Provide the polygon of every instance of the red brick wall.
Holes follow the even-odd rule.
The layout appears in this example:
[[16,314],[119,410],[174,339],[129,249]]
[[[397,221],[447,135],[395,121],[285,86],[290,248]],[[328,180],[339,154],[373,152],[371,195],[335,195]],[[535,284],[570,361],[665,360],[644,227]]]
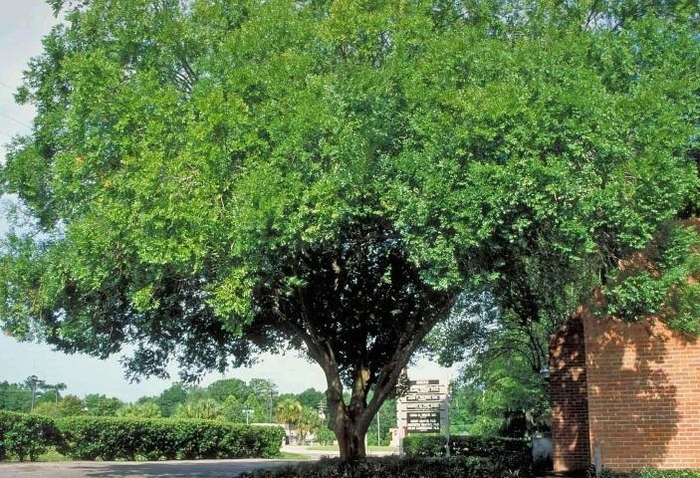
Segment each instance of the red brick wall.
[[588,392],[589,425],[591,452],[595,443],[599,444],[603,463],[606,468],[621,470],[641,469],[649,467],[662,468],[700,468],[700,344],[689,342],[668,330],[663,324],[651,319],[642,323],[630,324],[608,319],[602,320],[587,316],[584,320]]
[[578,470],[587,468],[591,462],[589,440],[587,390],[587,381],[585,363],[584,326],[580,318],[573,318],[550,339],[550,389],[552,409],[552,419],[553,459],[555,470]]

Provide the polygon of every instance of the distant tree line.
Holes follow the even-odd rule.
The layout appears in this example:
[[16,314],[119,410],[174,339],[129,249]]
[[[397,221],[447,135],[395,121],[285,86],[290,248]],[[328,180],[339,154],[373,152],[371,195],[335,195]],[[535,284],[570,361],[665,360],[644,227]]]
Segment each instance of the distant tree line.
[[[56,418],[78,416],[126,416],[146,418],[198,418],[224,421],[234,423],[282,423],[291,439],[302,442],[313,435],[320,442],[332,442],[335,437],[328,427],[324,393],[312,388],[297,394],[279,393],[277,385],[270,380],[255,378],[247,382],[235,378],[218,380],[205,387],[176,382],[156,396],[144,396],[130,404],[117,398],[95,393],[89,394],[82,398],[69,394],[61,393],[68,387],[64,384],[50,384],[34,375],[21,383],[11,383],[4,381],[0,383],[0,410],[30,413]],[[369,444],[386,443],[390,440],[390,427],[396,427],[395,406],[393,400],[383,408],[378,433],[376,420],[368,432]]]

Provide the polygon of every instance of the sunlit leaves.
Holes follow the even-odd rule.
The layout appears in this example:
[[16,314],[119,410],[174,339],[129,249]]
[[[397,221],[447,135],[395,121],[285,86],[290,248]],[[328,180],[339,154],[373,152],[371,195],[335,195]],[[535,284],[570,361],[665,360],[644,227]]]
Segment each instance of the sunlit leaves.
[[[131,365],[164,373],[163,360],[173,355],[194,368],[223,365],[235,351],[243,362],[252,352],[299,340],[287,323],[278,328],[283,303],[301,329],[312,323],[331,337],[341,330],[358,339],[343,356],[361,362],[352,351],[401,341],[382,327],[413,332],[418,314],[436,322],[442,306],[460,291],[487,292],[522,321],[565,314],[627,255],[647,244],[663,222],[673,219],[697,191],[696,167],[685,155],[697,132],[699,78],[697,28],[685,2],[655,2],[642,9],[634,2],[422,2],[156,1],[97,0],[66,10],[66,26],[56,28],[44,41],[45,52],[30,63],[19,97],[39,111],[30,137],[16,141],[2,171],[2,192],[18,194],[33,234],[6,242],[3,324],[22,337],[43,331],[62,348],[106,355],[133,341],[143,349]],[[345,310],[299,319],[310,286],[322,304]]]

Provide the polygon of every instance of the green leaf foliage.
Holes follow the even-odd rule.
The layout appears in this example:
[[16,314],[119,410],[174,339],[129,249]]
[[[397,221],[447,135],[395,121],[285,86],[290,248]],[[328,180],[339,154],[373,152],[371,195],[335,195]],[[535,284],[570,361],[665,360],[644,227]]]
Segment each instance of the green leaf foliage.
[[489,459],[473,457],[431,458],[386,456],[388,457],[371,457],[364,460],[359,460],[344,462],[338,459],[324,459],[307,463],[301,463],[286,467],[277,467],[272,470],[259,470],[240,474],[237,478],[296,478],[302,476],[308,478],[335,478],[341,476],[351,476],[355,478],[370,478],[379,477],[394,478],[413,477],[418,476],[428,478],[449,478],[459,476],[467,476],[473,478],[490,478],[496,476],[513,476],[526,477],[534,476],[527,470],[521,470],[508,468],[509,464],[501,462],[497,459]]
[[53,420],[49,418],[36,415],[31,415],[12,412],[0,411],[0,461],[13,459],[22,462],[26,460],[35,461],[39,456],[47,451],[50,446],[62,446],[62,437]]
[[[450,456],[456,456],[487,459],[501,464],[507,470],[518,470],[527,473],[532,465],[531,444],[527,440],[498,437],[468,436],[450,436]],[[433,435],[409,435],[404,440],[404,451],[408,457],[440,457],[446,455],[447,440],[445,436]]]
[[697,222],[682,224],[664,229],[652,244],[639,254],[622,263],[621,269],[615,276],[615,280],[604,290],[607,301],[605,311],[629,321],[638,321],[650,316],[656,316],[667,322],[673,329],[693,338],[700,333],[700,285],[697,280],[700,276],[700,257],[697,252],[700,239]]
[[265,427],[230,424],[208,420],[182,419],[145,419],[123,418],[82,417],[57,420],[57,424],[67,443],[67,455],[74,459],[85,460],[111,460],[120,459],[133,460],[140,456],[151,460],[166,459],[189,459],[248,458],[252,457],[267,458],[278,456],[284,435],[284,429],[275,426]]
[[700,477],[700,472],[688,469],[677,469],[665,470],[651,469],[629,472],[617,472],[607,469],[603,469],[601,476],[604,478],[696,478]]
[[10,383],[6,381],[0,382],[0,410],[18,412],[29,412],[31,407],[32,397],[32,389],[23,383]]
[[[692,2],[549,2],[337,1],[93,0],[75,5],[53,0],[66,19],[44,39],[44,52],[29,63],[18,99],[38,110],[30,135],[15,140],[0,173],[0,192],[17,195],[16,230],[5,239],[0,257],[0,319],[3,329],[21,339],[41,338],[64,351],[107,357],[129,343],[134,353],[124,359],[130,375],[167,375],[167,363],[178,361],[183,379],[192,379],[208,370],[248,364],[258,352],[300,348],[326,372],[336,433],[352,427],[356,445],[425,334],[446,315],[460,294],[491,293],[498,304],[526,322],[564,313],[608,279],[620,260],[647,245],[662,225],[696,209],[698,173],[691,151],[697,148],[700,74],[697,12]],[[351,403],[342,403],[342,385],[352,387]],[[639,286],[641,304],[657,289]]]
[[[553,313],[544,313],[536,320],[527,320],[516,307],[504,308],[505,303],[496,301],[490,294],[483,294],[477,302],[467,297],[448,319],[436,327],[426,341],[428,352],[444,365],[462,364],[460,373],[453,385],[451,407],[451,429],[453,433],[481,436],[512,436],[521,438],[536,432],[548,431],[550,426],[549,393],[548,385],[541,375],[541,371],[549,362],[549,337],[566,318]],[[543,304],[535,296],[536,304]]]
[[91,416],[115,416],[119,408],[120,408],[125,404],[115,397],[108,397],[103,394],[98,394],[92,393],[85,396],[85,403],[86,413]]

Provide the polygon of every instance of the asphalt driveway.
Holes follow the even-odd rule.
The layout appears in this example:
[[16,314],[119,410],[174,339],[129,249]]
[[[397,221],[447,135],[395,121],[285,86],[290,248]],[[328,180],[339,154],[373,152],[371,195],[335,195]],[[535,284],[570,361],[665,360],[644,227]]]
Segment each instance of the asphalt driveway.
[[293,464],[296,460],[282,460],[250,459],[248,460],[207,460],[185,461],[149,462],[83,462],[79,461],[67,462],[35,463],[0,463],[0,477],[5,478],[179,478],[232,478],[242,472]]
[[[181,461],[133,462],[105,462],[85,461],[18,463],[0,463],[0,478],[233,478],[243,472],[296,464],[300,460],[286,459],[238,459],[236,460],[203,460]],[[324,456],[331,457],[338,456],[338,451],[317,451],[304,446],[287,446],[281,448],[285,452],[300,455],[305,455],[312,461]],[[373,455],[385,455],[393,452],[369,452]]]

